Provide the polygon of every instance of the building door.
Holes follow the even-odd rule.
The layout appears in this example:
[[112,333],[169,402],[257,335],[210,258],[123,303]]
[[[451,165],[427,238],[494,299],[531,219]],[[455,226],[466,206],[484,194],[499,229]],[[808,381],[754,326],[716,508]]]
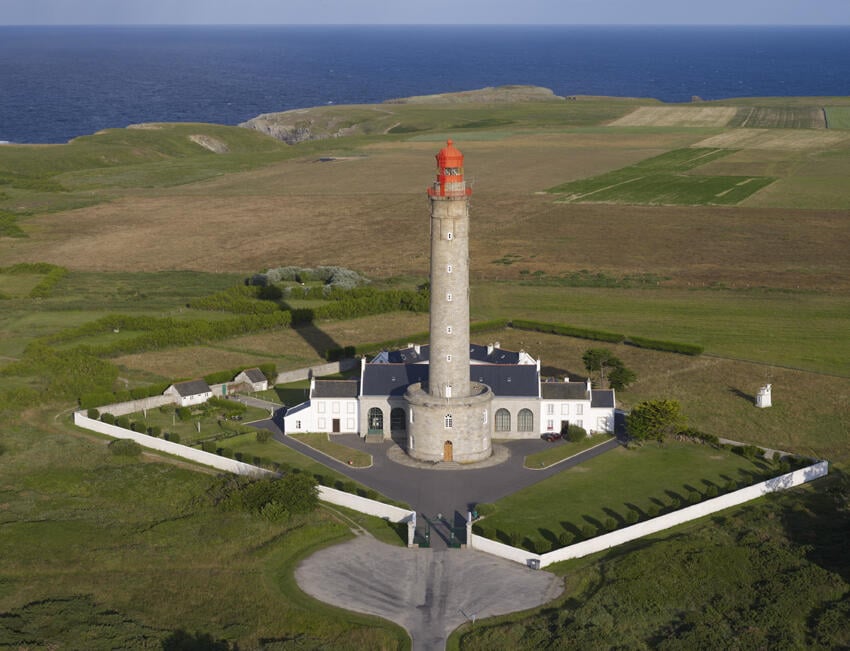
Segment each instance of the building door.
[[561,423],[560,433],[562,437],[566,437],[568,433],[569,425],[569,421],[567,420],[562,420]]
[[332,433],[340,433],[340,420],[339,418],[336,418],[332,419]]
[[453,461],[453,443],[450,441],[445,441],[444,446],[444,456],[443,461],[447,461],[449,462]]

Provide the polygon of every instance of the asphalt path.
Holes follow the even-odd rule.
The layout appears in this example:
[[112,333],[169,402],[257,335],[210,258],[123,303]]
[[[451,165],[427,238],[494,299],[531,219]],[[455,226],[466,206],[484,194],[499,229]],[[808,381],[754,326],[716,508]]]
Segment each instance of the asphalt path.
[[418,514],[417,521],[419,532],[424,534],[425,518],[431,521],[431,545],[436,549],[445,548],[451,540],[450,528],[454,528],[458,539],[464,542],[467,513],[480,503],[491,503],[615,448],[620,445],[620,441],[615,438],[549,468],[538,470],[527,469],[523,465],[525,456],[554,445],[569,445],[564,442],[551,443],[541,440],[522,440],[498,443],[508,449],[510,456],[504,463],[488,467],[452,470],[412,467],[392,461],[388,455],[389,448],[397,446],[395,442],[367,443],[356,434],[334,435],[334,441],[372,455],[373,465],[368,468],[353,468],[285,435],[274,420],[251,423],[255,427],[271,430],[277,441],[354,480],[386,496],[409,504]]
[[557,597],[563,591],[563,581],[551,573],[532,570],[506,560],[470,550],[407,549],[383,543],[361,534],[353,540],[318,551],[300,563],[295,572],[296,581],[305,592],[322,601],[350,610],[380,616],[404,627],[412,638],[413,651],[442,650],[450,633],[462,623],[540,606]]

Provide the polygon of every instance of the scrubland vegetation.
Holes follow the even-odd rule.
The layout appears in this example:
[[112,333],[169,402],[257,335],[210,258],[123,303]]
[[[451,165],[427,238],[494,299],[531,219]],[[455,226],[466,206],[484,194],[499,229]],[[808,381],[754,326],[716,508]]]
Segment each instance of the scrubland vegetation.
[[[848,584],[850,389],[848,226],[850,147],[848,98],[744,99],[668,108],[654,101],[581,98],[576,101],[492,105],[414,104],[358,110],[359,135],[287,145],[251,130],[209,125],[159,125],[145,129],[111,130],[58,146],[0,146],[0,529],[0,647],[162,648],[163,641],[193,638],[242,648],[407,648],[407,636],[394,625],[324,606],[299,592],[291,573],[299,557],[349,536],[350,515],[325,509],[265,518],[262,508],[226,509],[213,498],[223,481],[195,466],[119,447],[72,427],[67,416],[83,400],[87,409],[113,397],[140,396],[172,382],[253,366],[299,368],[338,355],[420,340],[427,331],[428,220],[423,191],[433,178],[433,154],[448,135],[463,149],[473,190],[471,251],[473,340],[526,351],[543,360],[545,375],[583,377],[582,353],[601,340],[637,377],[617,398],[623,408],[662,397],[679,401],[690,425],[700,431],[833,462],[829,479],[557,568],[568,584],[564,598],[544,609],[463,630],[455,641],[469,649],[619,646],[631,648],[839,648],[847,646]],[[702,445],[671,442],[610,454],[506,500],[480,524],[536,547],[637,518],[682,500],[779,467]],[[346,480],[299,454],[242,432],[238,421],[207,415],[198,438],[196,421],[149,410],[146,425],[193,440],[214,435],[217,448],[344,487]],[[350,269],[358,275],[301,275],[290,281],[281,269]],[[774,385],[774,407],[757,411],[752,396],[767,381]],[[317,116],[334,125],[347,107],[322,107]],[[529,522],[498,520],[516,510],[529,513]],[[285,403],[304,391],[297,388],[279,393]],[[564,505],[563,517],[551,518],[552,503]],[[698,464],[700,476],[675,474]],[[262,273],[273,282],[245,284]]]

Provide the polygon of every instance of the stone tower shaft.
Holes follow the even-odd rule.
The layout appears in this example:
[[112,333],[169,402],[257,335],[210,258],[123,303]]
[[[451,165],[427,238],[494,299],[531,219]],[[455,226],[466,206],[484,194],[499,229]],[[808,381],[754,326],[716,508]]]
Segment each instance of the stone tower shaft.
[[466,187],[463,175],[463,155],[449,139],[446,147],[437,154],[437,179],[428,192],[431,210],[430,226],[431,248],[430,279],[430,352],[428,392],[432,397],[466,397],[470,395],[469,284],[468,244],[469,240],[469,213],[468,198],[472,191]]

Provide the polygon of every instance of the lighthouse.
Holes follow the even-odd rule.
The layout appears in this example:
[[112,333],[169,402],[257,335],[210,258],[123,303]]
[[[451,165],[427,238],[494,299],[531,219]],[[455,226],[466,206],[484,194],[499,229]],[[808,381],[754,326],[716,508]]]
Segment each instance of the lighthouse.
[[430,202],[430,346],[428,380],[410,386],[405,395],[408,406],[408,453],[415,458],[428,461],[474,462],[485,459],[491,455],[492,422],[491,411],[493,394],[488,386],[470,380],[469,298],[469,197],[471,193],[464,180],[464,155],[450,141],[437,155],[436,180],[427,191]]

